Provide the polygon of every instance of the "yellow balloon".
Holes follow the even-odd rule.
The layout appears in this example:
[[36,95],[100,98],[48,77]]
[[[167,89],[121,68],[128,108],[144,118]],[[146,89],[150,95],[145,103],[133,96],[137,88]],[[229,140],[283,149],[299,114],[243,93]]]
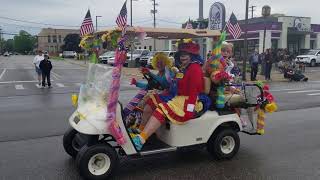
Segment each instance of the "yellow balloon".
[[267,104],[265,108],[266,112],[271,113],[275,112],[275,110],[276,112],[278,108],[276,104],[277,103],[272,102],[272,103]]
[[78,95],[76,94],[72,94],[71,98],[72,104],[75,108],[76,107],[78,103]]

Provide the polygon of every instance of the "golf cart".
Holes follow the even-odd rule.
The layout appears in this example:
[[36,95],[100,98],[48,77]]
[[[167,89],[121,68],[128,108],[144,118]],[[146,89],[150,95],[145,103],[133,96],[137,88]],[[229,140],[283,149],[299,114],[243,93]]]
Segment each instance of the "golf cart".
[[[164,153],[182,150],[186,148],[199,148],[206,147],[209,153],[219,160],[229,159],[235,156],[238,151],[240,145],[239,132],[243,132],[253,135],[257,134],[252,126],[252,131],[247,131],[243,128],[243,124],[238,114],[228,110],[227,108],[221,111],[207,111],[195,119],[189,121],[184,125],[177,125],[169,122],[158,130],[155,135],[150,138],[144,146],[141,151],[137,150],[130,136],[123,114],[123,106],[120,101],[117,103],[116,116],[116,121],[123,133],[126,143],[119,145],[108,128],[107,115],[106,111],[107,107],[108,95],[111,82],[112,71],[112,67],[99,64],[90,64],[87,77],[86,83],[81,86],[78,98],[77,108],[68,120],[71,127],[65,134],[63,138],[63,145],[67,153],[75,159],[80,175],[86,179],[108,179],[117,168],[119,164],[119,159],[123,157],[141,158],[141,157],[155,154]],[[163,29],[144,28],[149,37],[173,39],[210,37],[219,36],[220,32],[208,30]],[[255,96],[255,102],[249,102],[247,98],[242,101],[240,107],[250,108],[255,107],[258,103]],[[211,88],[211,81],[206,78],[205,89],[204,93],[208,94]],[[135,35],[135,28],[128,28],[126,32],[130,35]],[[257,88],[261,97],[263,97],[263,92],[261,88]],[[151,77],[147,77],[148,83],[155,82]],[[242,85],[242,87],[252,87],[256,87],[253,85]],[[244,90],[245,95],[247,90]]]

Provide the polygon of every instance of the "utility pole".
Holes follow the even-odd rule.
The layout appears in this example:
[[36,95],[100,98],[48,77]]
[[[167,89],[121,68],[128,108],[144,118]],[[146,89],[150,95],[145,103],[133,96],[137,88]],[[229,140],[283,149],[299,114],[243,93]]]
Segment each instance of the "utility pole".
[[254,14],[253,14],[255,10],[255,8],[258,6],[250,6],[249,8],[251,12],[251,18],[255,17],[254,16]]
[[[156,6],[160,5],[157,3],[156,4],[156,0],[151,0],[153,3],[153,10],[151,10],[151,14],[153,14],[154,22],[153,23],[153,27],[156,28],[156,12],[157,14]],[[154,37],[153,41],[154,45],[153,51],[156,51],[156,40]]]
[[0,26],[0,55],[2,55],[2,43],[3,45],[2,36],[2,30]]
[[245,81],[246,81],[246,66],[248,55],[248,50],[247,35],[248,18],[249,2],[249,0],[246,0],[246,6],[245,21],[245,30],[244,45],[245,53],[244,51],[243,67],[242,80]]
[[98,18],[103,16],[96,16],[96,33],[98,30]]

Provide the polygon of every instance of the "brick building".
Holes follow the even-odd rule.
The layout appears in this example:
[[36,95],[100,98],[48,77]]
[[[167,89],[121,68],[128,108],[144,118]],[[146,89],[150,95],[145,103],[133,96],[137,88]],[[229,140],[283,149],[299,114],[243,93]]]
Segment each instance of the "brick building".
[[39,34],[38,35],[38,49],[49,52],[49,54],[57,54],[61,52],[61,47],[64,43],[64,38],[69,34],[79,34],[80,30],[76,29],[59,29],[47,28],[43,28]]

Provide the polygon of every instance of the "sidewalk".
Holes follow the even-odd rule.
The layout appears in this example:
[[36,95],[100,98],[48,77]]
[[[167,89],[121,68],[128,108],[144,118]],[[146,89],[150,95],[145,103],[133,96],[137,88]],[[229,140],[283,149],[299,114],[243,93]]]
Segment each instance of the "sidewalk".
[[[122,73],[123,77],[129,80],[133,78],[140,79],[143,77],[139,71],[139,68],[130,68],[124,67]],[[284,82],[288,82],[288,79],[285,79],[282,74],[278,71],[274,69],[273,69],[271,73],[271,79],[273,80],[267,83]],[[309,81],[315,81],[320,80],[320,68],[319,66],[319,71],[308,71],[308,68],[307,68],[305,73],[304,73],[309,79]],[[86,62],[86,65],[84,60],[64,59],[66,60],[66,62],[77,65],[87,68],[89,63],[89,61]],[[261,73],[259,72],[258,71],[257,80],[259,81],[266,82],[264,76],[259,74]],[[250,72],[247,72],[247,82],[251,82],[250,79]]]

